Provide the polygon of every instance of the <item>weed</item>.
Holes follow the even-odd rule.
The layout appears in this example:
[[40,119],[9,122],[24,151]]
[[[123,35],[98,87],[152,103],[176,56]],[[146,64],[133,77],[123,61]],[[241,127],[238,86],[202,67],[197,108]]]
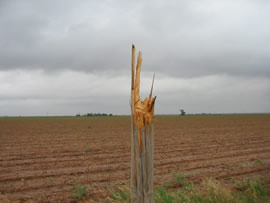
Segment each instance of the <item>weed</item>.
[[177,173],[173,173],[173,183],[172,185],[168,185],[167,184],[168,188],[173,187],[182,187],[186,190],[188,191],[192,191],[194,190],[194,186],[193,183],[190,183],[186,181],[186,176],[183,174]]
[[163,186],[166,188],[173,188],[174,187],[171,183],[167,183]]
[[227,169],[231,169],[235,166],[230,164],[229,164],[227,165],[226,166]]
[[241,191],[246,195],[248,199],[255,199],[259,197],[270,196],[270,191],[269,189],[264,187],[257,181],[253,181],[249,178],[237,184],[237,189]]
[[175,202],[183,202],[187,203],[192,202],[191,195],[186,194],[181,190],[177,190],[179,191],[176,191],[173,195],[175,199],[176,200],[178,200]]
[[174,181],[173,179],[173,184],[176,186],[182,186],[186,185],[185,179],[185,175],[183,174],[177,173],[173,173]]
[[118,201],[125,202],[129,202],[130,200],[130,194],[126,191],[124,191],[119,188],[115,191],[117,192],[112,193],[111,196],[112,199]]
[[211,179],[202,182],[202,187],[206,189],[208,195],[206,199],[207,199],[211,202],[232,202],[234,199],[232,191],[224,186],[219,182],[215,180]]
[[74,184],[72,184],[73,192],[72,197],[78,199],[79,201],[82,197],[87,195],[87,190],[86,186],[79,184],[72,183]]
[[199,188],[195,188],[191,191],[186,190],[184,186],[185,181],[183,175],[178,175],[175,181],[183,186],[183,190],[179,188],[177,191],[173,191],[173,189],[168,190],[167,188],[161,187],[156,188],[155,193],[155,202],[166,203],[182,202],[189,203],[194,203],[192,202],[201,203],[213,203],[217,202],[226,203],[243,203],[247,202],[254,203],[260,202],[259,203],[270,202],[270,189],[262,185],[257,181],[253,181],[249,179],[243,181],[238,183],[237,186],[238,190],[232,190],[216,180],[210,179],[202,182]]
[[169,193],[168,192],[164,187],[161,186],[156,188],[154,196],[155,202],[160,203],[171,203],[175,202],[175,198]]
[[258,159],[255,161],[255,164],[259,164],[257,165],[263,164],[263,161],[262,161]]
[[88,146],[87,150],[85,151],[89,152],[92,152],[93,150],[91,146]]
[[91,129],[93,127],[89,126],[88,125],[88,129]]

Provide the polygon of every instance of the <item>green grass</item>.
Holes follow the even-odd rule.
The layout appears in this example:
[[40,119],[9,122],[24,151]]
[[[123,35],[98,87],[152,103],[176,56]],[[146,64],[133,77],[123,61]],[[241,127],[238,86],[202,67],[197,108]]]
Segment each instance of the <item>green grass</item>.
[[255,161],[256,162],[254,163],[259,165],[263,164],[263,161],[258,159]]
[[130,193],[126,191],[119,188],[117,188],[117,190],[113,193],[111,195],[111,199],[115,202],[130,202]]
[[155,202],[160,203],[174,203],[178,202],[191,203],[214,203],[218,202],[223,203],[259,203],[270,202],[270,187],[262,184],[256,181],[249,179],[238,182],[235,186],[235,189],[231,189],[227,186],[222,184],[215,180],[210,179],[203,182],[195,188],[193,184],[193,190],[188,190],[190,189],[184,187],[185,183],[183,175],[179,176],[175,176],[174,183],[181,184],[183,187],[176,189],[172,190],[172,188],[160,186],[155,189]]
[[92,152],[93,150],[93,148],[89,145],[87,148],[86,152]]
[[165,185],[168,188],[175,188],[180,187],[188,191],[192,191],[194,188],[194,186],[192,182],[187,181],[186,176],[184,174],[178,173],[173,173],[172,176],[173,176],[173,180],[172,183],[169,183]]
[[247,179],[243,181],[238,183],[237,185],[237,189],[241,192],[241,199],[242,199],[248,202],[270,202],[270,188],[268,188],[262,185],[259,181],[255,181],[250,179]]
[[73,183],[72,186],[73,191],[72,196],[72,197],[77,199],[79,200],[83,197],[87,195],[87,187],[85,185],[77,184]]
[[161,187],[157,187],[155,190],[154,197],[155,202],[162,202],[171,203],[175,202],[175,197],[172,195],[175,193],[169,193],[165,187],[159,186]]
[[[199,184],[195,185],[190,181],[187,180],[187,177],[182,174],[174,173],[172,183],[167,184],[164,186],[159,186],[155,188],[154,195],[154,202],[159,203],[225,203],[270,203],[270,185],[263,185],[257,180],[246,179],[238,181],[233,178],[233,185],[229,186],[222,183],[214,179],[210,179],[203,181]],[[130,192],[126,189],[121,189],[117,188],[116,191],[111,194],[111,198],[112,202],[130,202]]]

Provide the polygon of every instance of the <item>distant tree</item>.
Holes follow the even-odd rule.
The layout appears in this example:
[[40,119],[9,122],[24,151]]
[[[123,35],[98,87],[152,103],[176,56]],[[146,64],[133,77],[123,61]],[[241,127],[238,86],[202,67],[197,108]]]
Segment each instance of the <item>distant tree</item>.
[[76,114],[76,117],[80,117],[81,115],[80,114]]
[[180,115],[182,116],[186,115],[186,112],[182,109],[180,109]]

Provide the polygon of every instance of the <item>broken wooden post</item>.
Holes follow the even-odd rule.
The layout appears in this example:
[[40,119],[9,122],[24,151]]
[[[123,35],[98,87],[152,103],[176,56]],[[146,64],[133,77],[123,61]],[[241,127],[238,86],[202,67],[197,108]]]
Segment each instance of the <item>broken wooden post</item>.
[[135,47],[136,46],[132,45],[132,67],[131,90],[131,203],[149,203],[153,202],[153,171],[154,149],[154,125],[153,121],[154,115],[154,106],[156,97],[152,98],[153,85],[154,81],[154,76],[153,78],[151,90],[148,98],[145,98],[143,102],[140,99],[140,76],[142,60],[142,55],[140,51],[137,60],[136,73],[135,70]]

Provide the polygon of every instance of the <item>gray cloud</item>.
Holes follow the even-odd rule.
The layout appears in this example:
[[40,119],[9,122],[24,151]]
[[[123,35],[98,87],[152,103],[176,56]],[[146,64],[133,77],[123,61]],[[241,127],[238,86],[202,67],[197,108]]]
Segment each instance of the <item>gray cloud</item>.
[[140,1],[136,2],[120,1],[82,1],[78,2],[70,1],[47,1],[43,2],[35,1],[2,1],[0,19],[1,33],[0,70],[21,69],[41,69],[46,71],[71,70],[97,73],[112,72],[125,72],[129,71],[131,43],[135,43],[143,53],[144,65],[145,69],[173,76],[194,77],[221,73],[235,75],[270,76],[269,62],[270,28],[268,20],[270,16],[270,3],[266,1],[199,1],[193,0],[191,1]]
[[[109,77],[88,73],[69,71],[64,71],[58,74],[47,75],[40,71],[16,71],[1,72],[0,77],[1,84],[0,89],[0,116],[9,115],[17,116],[22,115],[58,115],[74,115],[78,113],[97,112],[109,112],[115,114],[130,114],[129,100],[130,90],[130,78],[127,76]],[[184,108],[189,113],[200,113],[204,112],[221,113],[238,113],[261,112],[270,112],[270,82],[268,78],[257,78],[222,75],[206,76],[194,78],[188,78],[182,79],[160,75],[156,77],[154,91],[154,95],[158,96],[155,110],[157,114],[166,114],[170,113],[177,114],[180,108]],[[149,73],[142,75],[142,85],[141,98],[148,96],[152,77]]]
[[106,0],[80,1],[64,0],[54,1],[16,0],[12,1],[2,0],[0,6],[0,115],[45,115],[48,111],[50,115],[61,115],[91,112],[110,112],[116,114],[126,114],[130,112],[129,107],[131,43],[143,52],[142,83],[142,98],[148,94],[153,72],[156,72],[155,93],[158,97],[156,108],[156,113],[178,113],[178,108],[184,108],[188,113],[205,112],[244,112],[270,112],[269,106],[270,100],[270,67],[270,28],[269,24],[270,14],[270,2],[261,0],[215,1],[205,0],[201,1],[195,0],[174,1],[154,0],[146,1]]

